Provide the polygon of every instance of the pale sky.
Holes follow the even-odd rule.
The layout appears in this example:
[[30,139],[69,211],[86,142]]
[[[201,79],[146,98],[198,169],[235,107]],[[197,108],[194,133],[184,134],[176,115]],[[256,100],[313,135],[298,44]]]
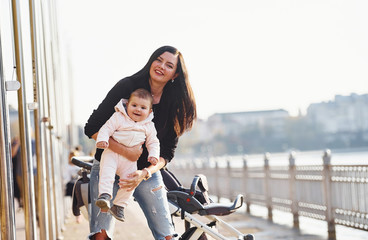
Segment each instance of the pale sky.
[[368,93],[368,1],[364,0],[229,0],[225,1],[211,0],[140,0],[134,1],[112,0],[59,0],[58,4],[59,34],[62,51],[72,62],[72,78],[75,85],[75,121],[83,125],[90,115],[117,81],[140,70],[154,50],[163,45],[171,45],[177,47],[183,54],[197,102],[198,114],[200,118],[206,118],[214,113],[265,110],[283,108],[295,116],[300,108],[303,113],[310,103],[332,100],[336,94],[349,95],[353,92],[360,94]]

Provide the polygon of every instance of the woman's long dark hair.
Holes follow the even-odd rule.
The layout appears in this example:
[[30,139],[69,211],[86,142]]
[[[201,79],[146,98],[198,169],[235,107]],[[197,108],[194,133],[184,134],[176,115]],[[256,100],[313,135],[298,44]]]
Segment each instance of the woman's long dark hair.
[[159,48],[153,53],[144,67],[138,72],[131,76],[132,79],[147,79],[147,82],[150,77],[149,73],[152,63],[160,56],[165,52],[169,52],[173,54],[178,57],[177,69],[176,72],[178,75],[174,80],[174,82],[169,81],[166,85],[164,89],[164,93],[167,92],[170,97],[170,102],[174,104],[174,108],[171,114],[173,118],[175,131],[178,136],[182,135],[185,131],[190,130],[192,126],[197,117],[196,108],[196,104],[194,95],[188,78],[188,74],[182,54],[175,48],[171,46],[164,46]]

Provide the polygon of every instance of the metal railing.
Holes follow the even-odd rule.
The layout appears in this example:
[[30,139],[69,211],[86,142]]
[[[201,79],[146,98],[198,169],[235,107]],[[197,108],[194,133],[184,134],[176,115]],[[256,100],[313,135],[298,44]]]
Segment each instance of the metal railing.
[[299,229],[299,216],[307,217],[325,221],[328,225],[328,240],[336,239],[335,224],[368,231],[368,165],[331,165],[331,150],[325,150],[320,165],[295,165],[295,154],[290,152],[288,165],[280,166],[270,166],[270,154],[264,154],[264,166],[248,167],[246,156],[242,160],[242,166],[233,167],[230,159],[223,161],[219,159],[199,159],[187,161],[174,161],[168,165],[185,186],[190,184],[193,175],[201,173],[207,176],[210,187],[210,193],[218,198],[225,198],[232,199],[238,194],[244,194],[248,214],[252,205],[258,205],[266,207],[268,211],[268,217],[271,221],[273,217],[272,211],[275,209],[291,213],[293,217],[293,226]]

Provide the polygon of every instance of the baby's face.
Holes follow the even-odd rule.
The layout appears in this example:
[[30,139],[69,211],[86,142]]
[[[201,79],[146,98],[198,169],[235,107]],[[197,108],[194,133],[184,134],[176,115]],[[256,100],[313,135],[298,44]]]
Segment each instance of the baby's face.
[[152,111],[150,107],[152,105],[151,104],[150,100],[141,98],[134,96],[132,96],[129,101],[127,107],[127,113],[128,115],[133,121],[138,122],[145,120],[149,115]]

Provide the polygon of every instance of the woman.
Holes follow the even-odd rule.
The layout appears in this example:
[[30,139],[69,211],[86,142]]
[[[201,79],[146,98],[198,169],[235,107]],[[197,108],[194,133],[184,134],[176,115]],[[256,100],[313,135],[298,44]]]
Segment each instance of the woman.
[[[119,186],[127,190],[135,190],[133,196],[137,200],[145,215],[149,226],[155,239],[171,239],[175,234],[168,207],[167,199],[161,174],[159,170],[167,164],[173,157],[179,138],[185,131],[190,129],[196,117],[196,104],[190,84],[182,55],[176,48],[169,46],[163,46],[153,53],[145,66],[135,74],[119,81],[109,92],[97,109],[93,112],[85,126],[85,134],[89,137],[95,139],[100,128],[110,117],[114,112],[114,107],[121,98],[128,98],[135,89],[144,88],[151,92],[153,99],[154,122],[157,132],[157,136],[160,141],[160,158],[158,163],[154,166],[147,162],[147,151],[145,147],[137,146],[130,148],[122,145],[110,138],[108,147],[113,151],[122,155],[132,161],[137,161],[138,170],[129,175],[127,179],[120,179]],[[92,200],[92,207],[90,223],[90,239],[111,239],[114,229],[114,221],[110,214],[99,214],[99,209],[95,205],[98,193],[98,181],[99,161],[103,150],[98,149],[95,155],[95,159],[91,173],[90,191]]]

